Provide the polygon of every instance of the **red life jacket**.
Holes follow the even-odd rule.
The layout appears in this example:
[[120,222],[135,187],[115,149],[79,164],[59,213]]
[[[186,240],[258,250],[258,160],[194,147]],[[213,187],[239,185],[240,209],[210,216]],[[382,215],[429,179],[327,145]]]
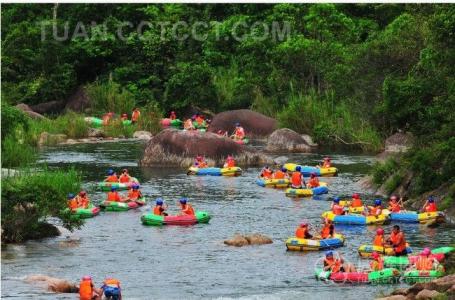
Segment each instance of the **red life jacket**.
[[93,294],[93,290],[92,281],[90,280],[81,280],[79,290],[80,300],[92,300]]

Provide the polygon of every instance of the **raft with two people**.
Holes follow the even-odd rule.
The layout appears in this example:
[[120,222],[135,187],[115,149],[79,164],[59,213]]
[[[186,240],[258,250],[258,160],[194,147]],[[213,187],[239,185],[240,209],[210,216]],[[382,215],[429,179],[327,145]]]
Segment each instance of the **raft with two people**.
[[315,268],[315,274],[317,279],[325,281],[329,280],[338,283],[355,283],[378,284],[390,284],[397,283],[400,278],[400,274],[399,270],[392,268],[386,268],[382,270],[378,271],[374,271],[368,272],[369,271],[351,272],[336,272],[326,271],[322,268]]
[[358,225],[380,225],[390,223],[389,214],[381,214],[377,216],[366,216],[358,214],[354,214],[336,215],[331,211],[327,211],[322,214],[322,218],[326,218],[330,220],[335,224]]
[[217,167],[215,167],[199,168],[194,166],[192,166],[187,170],[187,175],[209,176],[240,176],[242,173],[242,169],[239,167],[215,168]]
[[120,212],[127,211],[129,210],[138,208],[144,205],[146,201],[145,202],[145,197],[134,200],[116,201],[104,201],[104,202],[100,204],[100,208],[104,211],[115,212]]
[[210,219],[211,219],[210,215],[206,212],[200,211],[196,211],[194,215],[184,215],[164,216],[156,215],[152,213],[146,214],[141,217],[141,221],[143,225],[153,226],[172,225],[179,225],[183,226],[194,225],[200,223],[209,223]]
[[342,234],[335,233],[333,237],[324,239],[320,239],[314,238],[309,239],[294,237],[288,238],[286,241],[286,246],[287,250],[292,251],[318,251],[332,249],[344,246],[345,238]]
[[445,217],[444,213],[440,211],[432,212],[425,212],[419,213],[415,211],[401,211],[397,213],[391,212],[388,210],[384,210],[384,213],[389,213],[390,220],[395,222],[412,223],[418,223],[423,224],[433,222],[441,223],[445,221]]
[[285,163],[283,167],[289,172],[294,172],[299,165],[301,170],[300,172],[303,174],[304,177],[310,177],[312,173],[316,173],[315,174],[320,177],[323,176],[329,177],[330,176],[336,176],[338,172],[338,169],[334,167],[330,167],[326,168],[322,167],[307,166],[303,166],[293,163]]
[[[84,119],[86,123],[94,127],[100,127],[104,126],[104,123],[102,119],[94,117],[85,117]],[[130,120],[123,120],[121,121],[123,125],[128,126],[132,124],[132,121]]]
[[[100,208],[95,206],[94,205],[90,203],[86,208],[81,207],[71,210],[72,218],[77,219],[82,219],[91,218],[98,215],[100,211]],[[67,208],[66,207],[65,212],[69,212],[70,210],[71,209]]]
[[103,191],[110,191],[112,187],[114,187],[118,190],[127,190],[131,188],[135,185],[136,185],[140,184],[136,177],[131,177],[131,181],[129,182],[124,183],[116,182],[107,182],[105,181],[97,183],[98,190],[99,189]]

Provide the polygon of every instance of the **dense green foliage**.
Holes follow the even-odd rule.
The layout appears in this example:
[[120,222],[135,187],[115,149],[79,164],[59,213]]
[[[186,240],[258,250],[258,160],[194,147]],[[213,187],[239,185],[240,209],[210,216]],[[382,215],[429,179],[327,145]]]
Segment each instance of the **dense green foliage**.
[[2,240],[9,242],[20,242],[28,239],[46,236],[53,233],[48,232],[50,228],[45,220],[49,217],[58,217],[66,228],[71,229],[81,225],[81,221],[75,220],[71,216],[69,212],[64,210],[67,206],[66,197],[68,193],[75,193],[79,191],[80,187],[80,178],[74,170],[50,171],[46,170],[42,172],[27,174],[26,172],[17,176],[2,179],[1,204],[2,213],[1,217],[2,231]]

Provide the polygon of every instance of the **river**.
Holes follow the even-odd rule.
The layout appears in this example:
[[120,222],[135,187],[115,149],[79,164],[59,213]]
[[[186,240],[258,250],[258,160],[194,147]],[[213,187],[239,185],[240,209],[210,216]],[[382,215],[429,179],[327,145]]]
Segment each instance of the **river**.
[[[314,277],[314,268],[324,252],[287,252],[284,242],[288,236],[292,236],[299,221],[306,219],[313,224],[320,224],[320,214],[329,208],[328,198],[337,195],[348,195],[355,191],[371,201],[372,195],[364,195],[353,183],[368,173],[374,158],[368,155],[329,153],[287,155],[290,161],[314,165],[325,155],[330,155],[340,172],[338,177],[324,178],[329,184],[329,194],[314,200],[305,199],[293,200],[285,197],[284,192],[257,186],[254,180],[261,168],[246,168],[242,176],[236,178],[187,176],[182,168],[142,168],[136,165],[143,148],[142,142],[129,142],[86,144],[46,148],[41,154],[41,160],[51,168],[76,168],[83,175],[84,185],[95,204],[101,202],[106,195],[93,189],[94,183],[102,179],[107,169],[113,167],[118,170],[125,167],[142,182],[142,190],[150,201],[161,195],[168,202],[171,211],[177,212],[177,204],[179,196],[188,196],[196,209],[208,212],[213,216],[209,224],[200,224],[190,227],[146,227],[140,224],[140,216],[151,209],[149,205],[133,211],[103,213],[87,222],[81,229],[58,237],[16,245],[2,246],[2,298],[31,299],[77,299],[75,294],[52,294],[22,281],[28,274],[43,274],[75,281],[85,274],[90,274],[98,285],[106,276],[114,276],[122,282],[124,299],[333,299],[370,299],[389,292],[398,285],[338,285],[316,281]],[[445,226],[432,229],[413,224],[403,226],[408,240],[414,248],[433,247],[447,244],[453,240],[455,230]],[[339,250],[349,262],[364,264],[368,263],[359,259],[356,250],[360,244],[371,243],[376,227],[336,227],[347,236],[347,245]],[[239,248],[225,246],[222,241],[238,233],[262,233],[272,238],[274,244]],[[79,242],[69,248],[65,242],[68,236]]]

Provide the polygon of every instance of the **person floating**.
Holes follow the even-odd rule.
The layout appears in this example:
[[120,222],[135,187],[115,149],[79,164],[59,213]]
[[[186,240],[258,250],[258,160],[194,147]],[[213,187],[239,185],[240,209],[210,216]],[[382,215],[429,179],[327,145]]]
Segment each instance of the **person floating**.
[[127,169],[124,169],[123,168],[122,173],[119,177],[118,181],[121,183],[127,183],[131,181],[131,176],[129,174]]
[[184,123],[183,125],[185,130],[193,130],[195,129],[193,123],[192,119],[187,119]]
[[198,155],[195,159],[194,166],[200,168],[206,168],[208,167],[207,162],[206,162],[204,157],[202,155]]
[[243,128],[243,127],[240,126],[240,123],[236,123],[235,125],[235,129],[233,135],[232,134],[233,139],[238,141],[239,140],[243,140],[245,137],[245,132]]
[[116,300],[120,300],[122,299],[121,292],[120,281],[116,279],[112,278],[108,278],[106,279],[105,279],[102,286],[101,285],[101,289],[107,299]]
[[359,194],[358,193],[354,193],[352,196],[351,207],[362,207],[364,206]]
[[171,111],[169,117],[169,119],[174,120],[178,119],[177,118],[175,111]]
[[295,235],[298,238],[305,239],[309,239],[313,238],[313,234],[312,236],[309,231],[308,225],[306,222],[302,222],[296,230]]
[[[390,198],[389,205],[388,209],[393,213],[399,213],[402,209],[402,208],[396,196],[394,195],[393,194]],[[401,199],[400,200],[401,202]]]
[[118,192],[117,191],[117,187],[113,186],[112,188],[111,186],[111,191],[107,193],[107,200],[105,201],[116,202],[121,202],[122,200]]
[[353,265],[344,263],[344,259],[340,256],[338,259],[334,258],[334,256],[333,251],[328,251],[325,253],[324,266],[324,270],[327,271],[331,271],[332,273],[343,272],[356,272],[356,271]]
[[133,109],[131,117],[131,121],[133,124],[138,122],[140,117],[140,113],[141,114],[138,108],[137,107]]
[[271,178],[276,179],[284,179],[288,177],[287,171],[284,167],[278,170],[273,173],[273,177]]
[[438,211],[435,201],[434,197],[433,196],[429,196],[427,200],[423,206],[422,211],[425,212],[434,212]]
[[111,120],[114,115],[114,113],[112,112],[107,112],[109,113],[104,114],[102,118],[102,124],[105,126],[109,125],[110,120]]
[[163,199],[161,198],[157,198],[155,204],[155,206],[153,210],[153,214],[155,215],[164,216],[168,216],[168,214],[164,211],[167,209],[167,205],[165,205]]
[[330,157],[326,157],[323,159],[322,168],[330,168],[331,166],[331,161]]
[[181,214],[184,215],[195,215],[195,213],[193,207],[189,204],[187,202],[187,198],[181,198],[179,202],[180,202],[181,208]]
[[311,173],[310,178],[307,184],[308,189],[309,188],[313,188],[321,186],[320,185],[319,180],[316,174],[317,173]]
[[89,206],[90,202],[90,201],[87,195],[86,191],[82,190],[84,191],[80,191],[78,196],[76,197],[78,202],[78,207],[86,209]]
[[341,204],[340,206],[340,199],[339,197],[335,197],[332,202],[331,206],[331,210],[333,214],[337,215],[341,215],[345,214],[344,208]]
[[121,121],[125,121],[128,120],[128,115],[125,113],[121,115]]
[[385,243],[384,234],[384,230],[382,228],[378,228],[376,231],[376,234],[373,240],[373,245],[376,246],[380,247],[384,247]]
[[376,216],[376,217],[382,214],[382,201],[379,199],[375,199],[374,204],[374,206],[369,208],[369,215],[372,216]]
[[79,285],[79,292],[80,300],[87,300],[100,299],[102,292],[97,290],[94,286],[92,279],[90,276],[86,275],[87,276],[83,276]]
[[428,248],[424,248],[422,252],[421,252],[413,266],[416,270],[423,271],[430,271],[434,269],[436,269],[439,264],[437,260],[435,258],[430,256],[432,251]]
[[199,126],[203,126],[204,121],[204,117],[202,115],[198,114],[196,114],[195,120],[198,125]]
[[378,252],[374,251],[371,256],[372,257],[372,261],[370,263],[370,271],[380,271],[384,269],[384,263],[382,258],[379,254]]
[[68,207],[72,210],[76,210],[78,207],[78,201],[75,195],[71,193],[70,192],[67,196],[67,201]]
[[335,233],[333,222],[327,218],[326,219],[325,217],[323,226],[321,230],[321,239],[333,238]]
[[306,185],[304,179],[303,175],[301,172],[301,166],[297,166],[294,172],[292,173],[291,178],[291,188],[298,189],[299,189],[305,186]]
[[225,168],[231,168],[236,166],[236,163],[233,156],[232,155],[228,155],[225,162],[224,167]]
[[119,179],[117,175],[114,171],[115,170],[109,169],[107,173],[108,175],[105,179],[104,181],[107,182],[119,182]]
[[138,189],[140,188],[139,184],[133,184],[129,190],[128,193],[127,198],[128,196],[128,200],[133,201],[137,200],[143,197],[143,196],[140,190]]
[[404,234],[401,230],[400,232],[400,228],[398,225],[394,225],[392,231],[392,232],[386,242],[393,247],[394,253],[395,251],[395,256],[403,256],[407,255],[407,251],[406,249],[407,245]]
[[261,178],[266,179],[271,179],[273,176],[273,172],[270,168],[269,166],[265,166],[262,170],[260,176]]

